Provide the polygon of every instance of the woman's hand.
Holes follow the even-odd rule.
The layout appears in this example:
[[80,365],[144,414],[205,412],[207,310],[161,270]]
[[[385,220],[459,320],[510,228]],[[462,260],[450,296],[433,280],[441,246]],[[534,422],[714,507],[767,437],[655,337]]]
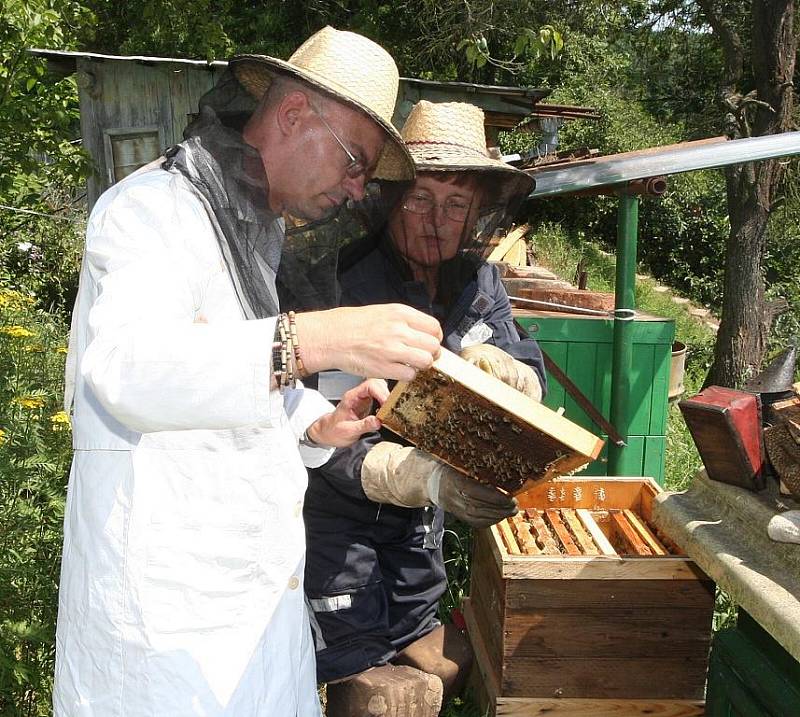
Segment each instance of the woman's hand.
[[345,393],[334,411],[321,417],[311,425],[307,431],[308,438],[319,446],[346,447],[356,442],[361,435],[379,430],[381,424],[378,418],[370,414],[374,400],[381,406],[388,397],[389,392],[386,382],[380,379],[369,379]]
[[464,348],[459,357],[502,381],[511,387],[523,393],[535,401],[541,402],[543,391],[536,372],[529,366],[514,358],[504,351],[493,345],[484,343]]

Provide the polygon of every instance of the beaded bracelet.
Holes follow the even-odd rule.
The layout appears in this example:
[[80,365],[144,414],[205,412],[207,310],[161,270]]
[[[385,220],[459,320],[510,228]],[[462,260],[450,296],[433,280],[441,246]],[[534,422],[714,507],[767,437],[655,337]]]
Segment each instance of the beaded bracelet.
[[294,387],[296,383],[292,361],[293,347],[289,329],[288,318],[284,313],[277,317],[274,339],[272,347],[272,367],[277,386],[281,391],[287,387]]
[[280,338],[279,323],[279,319],[276,323],[272,345],[272,374],[275,380],[277,387],[281,387],[281,351],[282,343]]
[[299,378],[304,378],[308,375],[305,369],[300,353],[300,348],[297,331],[296,322],[296,315],[294,311],[288,312],[288,317],[290,332],[290,337],[293,347],[294,356]]
[[279,329],[281,340],[281,372],[282,376],[281,387],[283,388],[295,386],[295,382],[292,361],[292,355],[291,338],[288,329],[288,317],[284,314],[279,315]]

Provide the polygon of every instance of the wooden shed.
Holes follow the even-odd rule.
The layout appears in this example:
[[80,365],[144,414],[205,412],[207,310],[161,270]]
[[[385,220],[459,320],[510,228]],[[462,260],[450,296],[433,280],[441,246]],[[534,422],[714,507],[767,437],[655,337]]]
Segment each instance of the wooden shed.
[[[198,100],[214,83],[228,62],[140,56],[115,56],[84,52],[32,49],[31,54],[45,58],[51,73],[63,76],[75,74],[79,90],[82,141],[95,163],[95,171],[88,183],[88,202],[90,208],[103,191],[144,164],[158,157],[163,149],[181,140],[183,130],[191,116],[197,112]],[[422,99],[436,102],[449,101],[469,102],[482,108],[486,114],[487,134],[492,144],[500,129],[509,129],[527,117],[531,120],[525,127],[543,134],[543,150],[551,149],[557,142],[557,130],[563,121],[581,116],[593,117],[593,111],[582,108],[564,108],[537,104],[552,91],[548,89],[506,87],[402,78],[393,122],[400,128],[415,103]]]

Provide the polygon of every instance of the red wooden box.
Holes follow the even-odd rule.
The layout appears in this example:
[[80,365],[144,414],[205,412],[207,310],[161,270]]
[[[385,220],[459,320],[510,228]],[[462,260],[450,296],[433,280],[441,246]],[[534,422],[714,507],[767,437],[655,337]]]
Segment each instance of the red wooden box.
[[753,490],[760,490],[765,484],[763,473],[764,457],[761,417],[761,405],[759,397],[755,394],[711,385],[692,398],[681,401],[679,406],[710,478]]

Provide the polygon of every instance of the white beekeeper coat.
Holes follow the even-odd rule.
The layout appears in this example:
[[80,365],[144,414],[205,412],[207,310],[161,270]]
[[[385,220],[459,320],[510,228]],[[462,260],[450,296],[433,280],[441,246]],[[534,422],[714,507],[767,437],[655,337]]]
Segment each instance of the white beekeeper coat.
[[324,464],[331,451],[312,447],[298,449],[298,439],[312,422],[333,408],[316,392],[300,389],[282,394],[269,390],[274,319],[245,321],[204,207],[182,176],[151,168],[126,179],[101,197],[91,216],[68,357],[67,393],[74,393],[74,457],[68,492],[58,618],[54,710],[56,717],[180,717],[184,715],[284,717],[319,715],[313,650],[303,592],[305,542],[302,506],[309,468]]

